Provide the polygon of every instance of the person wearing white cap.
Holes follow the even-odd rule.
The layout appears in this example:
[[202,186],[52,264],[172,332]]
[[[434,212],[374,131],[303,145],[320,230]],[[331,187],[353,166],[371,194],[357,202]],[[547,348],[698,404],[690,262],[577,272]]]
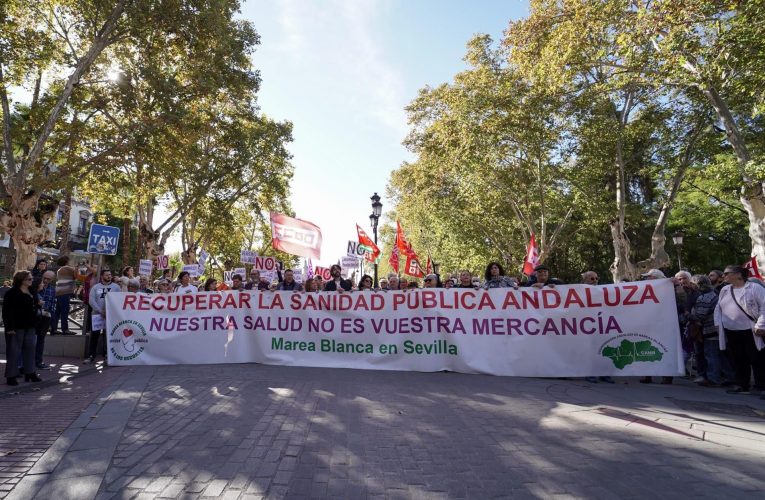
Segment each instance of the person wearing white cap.
[[641,278],[642,277],[648,280],[655,279],[661,279],[666,278],[665,274],[660,270],[656,269],[651,269],[645,273],[641,274]]

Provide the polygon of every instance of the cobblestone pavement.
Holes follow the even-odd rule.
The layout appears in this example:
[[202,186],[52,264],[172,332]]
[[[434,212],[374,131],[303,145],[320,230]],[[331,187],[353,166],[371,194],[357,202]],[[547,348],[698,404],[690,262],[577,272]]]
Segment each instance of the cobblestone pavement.
[[8,498],[309,498],[646,498],[760,498],[765,485],[765,402],[754,396],[734,396],[682,382],[673,386],[641,386],[633,380],[612,385],[574,380],[528,379],[453,374],[280,367],[247,364],[126,368],[109,368],[118,379],[91,404],[24,477]]
[[[37,385],[20,383],[21,394],[15,389],[4,385],[0,386],[0,418],[3,422],[0,426],[0,498],[4,498],[80,414],[99,394],[116,380],[118,372],[108,370],[104,373],[95,372],[87,377],[73,379],[70,383],[57,384],[33,392]],[[60,377],[68,377],[77,372],[77,364],[61,362],[54,363],[55,372],[43,372],[42,376],[49,382]]]

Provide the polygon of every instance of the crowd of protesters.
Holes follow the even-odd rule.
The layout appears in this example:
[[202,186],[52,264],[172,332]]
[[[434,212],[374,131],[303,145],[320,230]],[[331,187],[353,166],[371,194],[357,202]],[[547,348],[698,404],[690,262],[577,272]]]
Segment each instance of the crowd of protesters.
[[[40,382],[38,371],[50,368],[42,361],[46,334],[71,334],[68,327],[69,302],[75,295],[86,305],[85,330],[91,331],[88,362],[94,362],[98,351],[105,356],[103,327],[90,328],[95,316],[103,324],[107,294],[113,292],[164,293],[191,293],[229,290],[234,291],[356,292],[410,290],[421,288],[419,281],[394,274],[384,277],[376,284],[370,275],[364,273],[358,281],[344,277],[340,265],[330,266],[330,279],[325,281],[318,274],[298,283],[291,269],[277,271],[278,280],[269,283],[258,270],[251,270],[248,280],[239,274],[234,274],[230,285],[210,277],[200,284],[187,272],[181,272],[175,280],[167,273],[151,284],[146,276],[136,277],[134,268],[127,266],[118,273],[105,269],[97,275],[96,269],[83,263],[77,268],[70,266],[67,256],[57,259],[57,272],[48,270],[46,261],[39,261],[31,271],[19,271],[4,288],[3,319],[5,327],[6,357],[5,377],[8,385],[17,385],[20,374],[29,382]],[[674,284],[678,318],[688,373],[702,387],[728,387],[727,392],[737,394],[762,393],[765,400],[765,284],[749,276],[748,269],[738,266],[728,266],[725,270],[693,275],[684,269],[671,277]],[[537,265],[532,276],[522,279],[507,275],[499,262],[492,262],[487,265],[482,279],[466,269],[445,277],[431,272],[422,278],[422,288],[464,288],[481,289],[562,286],[562,282],[554,277],[546,265]],[[597,286],[600,278],[593,270],[581,274],[581,284]],[[668,278],[661,270],[652,269],[640,276],[646,280]],[[610,377],[587,377],[586,381],[615,383]],[[672,377],[662,377],[660,384],[672,384]],[[653,383],[652,377],[642,377],[641,383]]]

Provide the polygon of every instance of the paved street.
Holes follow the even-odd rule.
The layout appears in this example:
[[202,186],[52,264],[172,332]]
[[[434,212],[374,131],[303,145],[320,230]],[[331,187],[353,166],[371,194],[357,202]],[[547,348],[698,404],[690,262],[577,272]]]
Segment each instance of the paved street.
[[[90,392],[94,399],[73,419],[71,411],[58,416],[56,406],[40,407],[40,401],[59,401],[63,388],[53,386],[34,393],[0,400],[2,415],[19,405],[45,417],[42,421],[72,421],[44,455],[30,454],[27,462],[36,461],[6,498],[285,498],[647,498],[758,498],[765,486],[765,402],[754,396],[730,396],[719,390],[705,390],[683,381],[673,386],[642,386],[634,380],[613,385],[575,380],[526,379],[441,373],[421,373],[278,367],[248,364],[130,368],[108,368],[104,373],[74,380],[92,391],[111,380],[108,390]],[[13,420],[26,421],[22,411],[15,411]],[[3,439],[2,449],[21,446]]]

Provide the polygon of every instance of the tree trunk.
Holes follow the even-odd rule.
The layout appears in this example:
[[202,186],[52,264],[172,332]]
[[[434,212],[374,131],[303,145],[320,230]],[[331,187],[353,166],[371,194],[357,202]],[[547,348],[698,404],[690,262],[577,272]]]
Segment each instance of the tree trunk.
[[664,247],[666,242],[665,229],[670,213],[688,168],[693,160],[696,142],[703,129],[701,124],[697,124],[697,127],[689,133],[689,141],[673,178],[672,185],[668,194],[667,199],[663,205],[655,226],[652,236],[651,243],[652,250],[650,258],[637,263],[637,268],[640,273],[644,273],[651,269],[661,269],[670,265],[671,260]]
[[123,226],[122,230],[123,234],[122,249],[122,253],[123,267],[130,265],[131,230],[131,219],[128,217],[123,217]]
[[623,229],[617,220],[613,220],[609,223],[611,232],[614,251],[614,260],[610,267],[614,282],[615,283],[626,281],[634,281],[636,277],[636,269],[630,258],[631,250],[631,244],[629,239],[623,231]]
[[36,256],[36,250],[38,245],[48,240],[51,235],[47,225],[55,211],[46,211],[36,215],[40,195],[34,192],[24,194],[13,188],[10,191],[10,204],[7,211],[0,216],[0,224],[9,234],[16,249],[16,270],[28,270],[34,267]]
[[741,202],[749,217],[749,233],[752,244],[752,255],[756,257],[759,264],[765,263],[765,201],[762,196],[752,196],[750,197],[742,195]]
[[69,244],[70,228],[70,220],[72,204],[72,188],[67,188],[64,201],[64,208],[60,225],[61,237],[59,244],[59,254],[62,256],[68,256],[70,252]]
[[143,258],[155,260],[158,255],[164,254],[164,246],[160,244],[160,236],[159,231],[155,231],[151,226],[151,224],[141,220],[139,223],[139,231],[143,244],[142,252]]
[[616,144],[615,164],[616,170],[616,200],[617,216],[609,223],[614,251],[614,260],[610,268],[615,283],[626,281],[632,281],[636,279],[636,268],[631,259],[631,243],[626,233],[626,169],[623,154],[623,140],[621,135],[628,122],[632,106],[633,96],[632,91],[627,91],[622,110],[616,110],[618,119],[619,133]]
[[757,179],[750,179],[745,169],[746,164],[750,161],[751,157],[743,137],[740,132],[726,102],[719,94],[714,86],[708,85],[701,89],[710,102],[725,128],[728,141],[733,147],[739,163],[742,180],[741,196],[740,200],[749,217],[749,233],[752,244],[752,255],[757,258],[758,263],[765,263],[765,199],[762,181]]

